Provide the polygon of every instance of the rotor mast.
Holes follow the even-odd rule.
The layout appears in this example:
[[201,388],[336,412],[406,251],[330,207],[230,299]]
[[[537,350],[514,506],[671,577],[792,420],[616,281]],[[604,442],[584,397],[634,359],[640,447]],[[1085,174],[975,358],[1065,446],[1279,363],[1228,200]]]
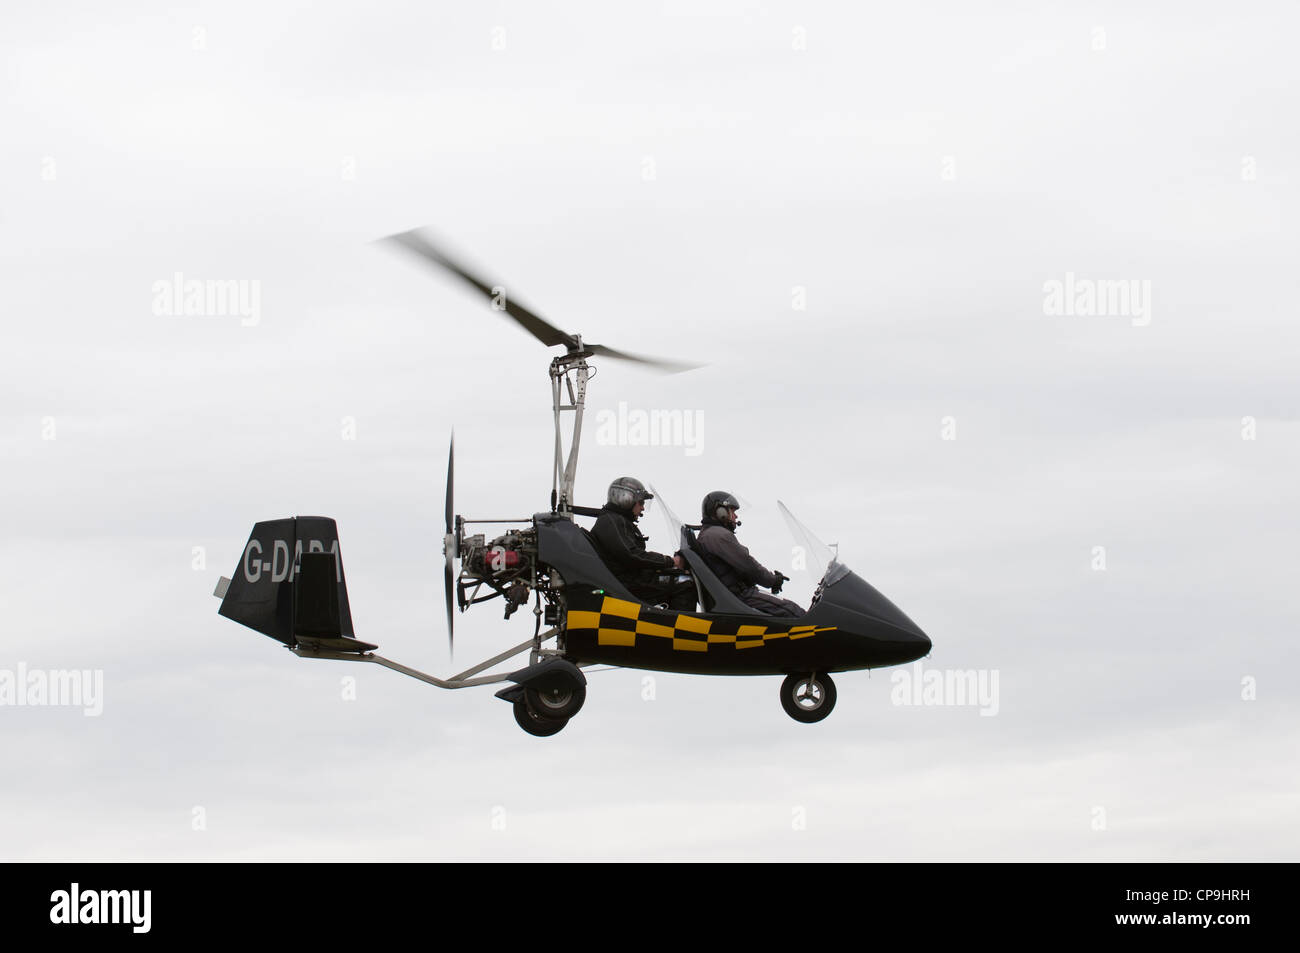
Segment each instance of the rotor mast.
[[[550,367],[555,433],[555,449],[551,498],[552,510],[572,519],[577,462],[581,437],[587,384],[590,370],[580,336],[576,335],[577,349],[553,360]],[[565,411],[574,413],[570,449],[566,460],[563,454],[563,438],[562,415]],[[562,403],[561,380],[568,398],[568,404]]]

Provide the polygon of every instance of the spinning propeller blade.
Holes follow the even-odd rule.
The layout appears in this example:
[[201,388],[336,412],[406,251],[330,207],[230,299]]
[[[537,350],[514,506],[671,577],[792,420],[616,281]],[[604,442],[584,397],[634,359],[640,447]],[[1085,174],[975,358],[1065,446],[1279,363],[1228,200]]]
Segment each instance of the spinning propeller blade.
[[417,229],[389,236],[382,240],[395,244],[457,276],[489,299],[495,309],[502,310],[547,347],[561,345],[571,352],[585,351],[589,353],[636,363],[666,373],[677,373],[696,368],[702,365],[641,356],[600,345],[584,344],[580,346],[577,338],[563,331],[515,301],[500,285],[495,288],[477,275],[436,247]]
[[449,446],[448,467],[446,484],[444,553],[445,557],[444,577],[446,610],[449,644],[449,652],[454,653],[454,632],[453,591],[456,575],[453,568],[453,560],[459,556],[459,540],[455,525],[453,501],[454,473],[454,431]]

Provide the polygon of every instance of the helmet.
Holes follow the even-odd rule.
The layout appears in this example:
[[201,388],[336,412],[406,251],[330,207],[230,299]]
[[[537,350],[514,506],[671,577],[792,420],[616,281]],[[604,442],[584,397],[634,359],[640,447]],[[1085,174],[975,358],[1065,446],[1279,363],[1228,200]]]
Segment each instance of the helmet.
[[631,477],[620,477],[610,484],[607,497],[607,502],[624,509],[631,509],[638,503],[653,499],[653,494],[649,493],[640,481]]
[[730,523],[736,522],[728,513],[728,509],[737,509],[741,506],[730,492],[720,491],[713,491],[706,495],[702,503],[702,517],[705,522],[713,521],[717,522]]

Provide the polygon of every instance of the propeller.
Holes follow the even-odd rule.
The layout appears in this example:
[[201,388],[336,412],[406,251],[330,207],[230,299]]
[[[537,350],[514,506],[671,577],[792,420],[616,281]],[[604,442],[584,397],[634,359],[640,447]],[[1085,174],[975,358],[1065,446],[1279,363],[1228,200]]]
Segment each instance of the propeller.
[[455,525],[453,501],[454,473],[454,430],[449,445],[448,465],[445,502],[445,526],[444,547],[445,561],[444,574],[446,613],[449,643],[449,652],[454,653],[454,634],[453,593],[456,577],[453,566],[454,559],[459,557],[459,534]]
[[666,373],[677,373],[697,368],[703,365],[638,355],[597,344],[586,344],[576,336],[563,331],[515,301],[498,287],[496,291],[484,280],[431,243],[419,229],[386,237],[383,241],[395,244],[457,276],[492,301],[494,308],[502,310],[523,328],[548,347],[562,345],[571,353],[593,354],[636,363]]

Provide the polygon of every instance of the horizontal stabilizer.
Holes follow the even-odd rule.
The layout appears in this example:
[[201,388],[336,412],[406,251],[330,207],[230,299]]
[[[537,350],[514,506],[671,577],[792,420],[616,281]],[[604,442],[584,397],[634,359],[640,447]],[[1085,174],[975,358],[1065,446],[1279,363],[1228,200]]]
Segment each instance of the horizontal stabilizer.
[[314,651],[323,649],[337,651],[363,653],[378,649],[377,645],[346,637],[340,637],[334,638],[324,637],[298,636],[298,647]]

